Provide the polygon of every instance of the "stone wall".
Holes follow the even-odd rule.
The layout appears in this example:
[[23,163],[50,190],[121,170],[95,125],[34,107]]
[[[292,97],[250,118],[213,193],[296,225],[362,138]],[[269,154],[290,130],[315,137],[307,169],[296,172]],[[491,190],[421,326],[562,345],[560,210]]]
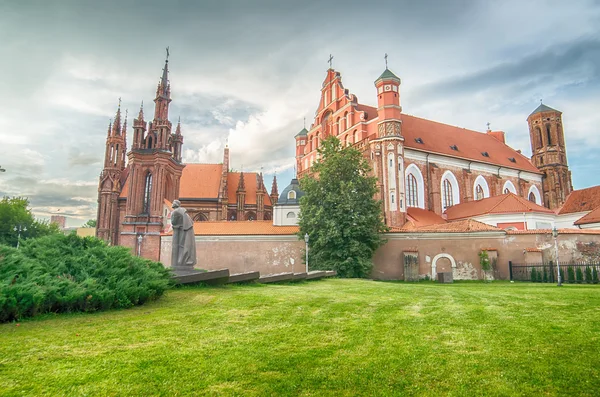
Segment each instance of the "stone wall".
[[[408,278],[425,278],[436,279],[438,272],[451,271],[455,280],[474,280],[483,278],[480,263],[479,253],[483,250],[488,251],[490,259],[495,258],[496,262],[493,271],[486,276],[487,279],[509,279],[509,261],[518,264],[532,261],[532,249],[537,249],[536,258],[541,258],[545,261],[554,260],[554,241],[550,233],[528,233],[522,234],[499,231],[486,232],[454,233],[389,233],[383,237],[388,241],[376,253],[373,259],[374,265],[372,277],[376,279],[389,280],[405,280],[405,257],[409,252],[411,257],[416,257],[417,264],[410,263],[411,273]],[[304,242],[299,240],[296,235],[280,235],[276,236],[196,236],[196,244],[198,263],[195,267],[210,270],[228,268],[232,274],[250,271],[259,271],[263,274],[273,274],[285,272],[305,272],[304,257]],[[559,253],[561,262],[573,260],[578,261],[587,259],[600,260],[600,234],[587,234],[583,233],[560,234],[558,239]],[[171,236],[161,236],[160,261],[166,266],[170,266]]]
[[[301,241],[294,235],[286,235],[282,236],[196,236],[197,268],[212,270],[228,268],[232,274],[258,270],[262,275],[289,272],[301,273],[305,271],[304,256],[305,242]],[[170,266],[172,236],[162,236],[161,251],[161,262],[166,266]]]

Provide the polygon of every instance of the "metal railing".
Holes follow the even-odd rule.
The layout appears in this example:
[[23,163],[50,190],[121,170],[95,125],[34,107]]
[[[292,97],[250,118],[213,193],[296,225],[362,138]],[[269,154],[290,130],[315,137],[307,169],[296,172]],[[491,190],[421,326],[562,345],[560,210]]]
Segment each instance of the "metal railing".
[[[509,272],[511,281],[521,281],[554,283],[558,281],[557,270],[556,264],[552,261],[545,263],[540,263],[520,264],[509,261]],[[598,284],[600,275],[600,262],[559,262],[562,283],[581,284]]]

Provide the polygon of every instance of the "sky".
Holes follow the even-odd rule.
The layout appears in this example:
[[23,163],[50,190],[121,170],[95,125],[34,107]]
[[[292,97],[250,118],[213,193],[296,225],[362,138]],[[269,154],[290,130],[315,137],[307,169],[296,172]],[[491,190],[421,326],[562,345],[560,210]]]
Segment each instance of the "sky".
[[146,120],[152,117],[154,93],[165,61],[165,47],[170,46],[171,122],[181,116],[185,162],[220,163],[225,145],[229,143],[232,169],[264,172],[268,190],[275,172],[281,192],[294,174],[295,134],[314,119],[330,53],[344,85],[361,103],[376,106],[375,80],[385,68],[384,56],[387,52],[389,68],[402,79],[401,102],[404,113],[484,132],[488,121],[493,130],[504,130],[510,146],[531,155],[526,118],[541,102],[562,112],[569,164],[575,189],[600,184],[600,15],[600,0],[494,1],[477,0],[365,1],[262,0],[210,1],[14,1],[0,0],[0,167],[0,196],[28,196],[35,215],[44,219],[55,213],[68,216],[68,225],[77,226],[96,216],[97,188],[103,160],[108,123],[115,114],[119,98],[129,113],[128,143],[132,142],[132,120],[144,100]]

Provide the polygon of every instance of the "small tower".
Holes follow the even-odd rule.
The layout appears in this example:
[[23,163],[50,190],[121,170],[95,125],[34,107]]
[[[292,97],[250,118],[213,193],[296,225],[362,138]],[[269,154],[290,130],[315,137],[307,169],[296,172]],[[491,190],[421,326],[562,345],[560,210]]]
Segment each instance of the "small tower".
[[181,131],[181,122],[180,118],[179,118],[175,134],[172,134],[170,143],[172,154],[173,152],[173,157],[177,162],[181,163],[182,159],[182,153],[183,137]]
[[239,180],[238,185],[236,192],[237,198],[237,213],[236,220],[241,221],[245,220],[245,199],[246,191],[245,187],[244,174],[242,170]]
[[296,168],[299,174],[302,170],[302,159],[304,155],[305,151],[305,147],[307,142],[307,136],[308,132],[305,127],[295,136],[296,144]]
[[143,101],[142,101],[138,116],[133,122],[134,134],[132,149],[138,150],[143,148],[143,144],[145,140],[145,134],[147,126],[144,119],[143,106]]
[[98,204],[96,236],[113,245],[118,244],[119,216],[117,201],[121,190],[121,177],[125,168],[126,138],[126,121],[121,127],[121,119],[120,100],[113,124],[109,124],[107,135],[104,167],[100,175],[98,194]]
[[278,200],[278,192],[277,179],[276,175],[274,175],[272,185],[271,192],[270,196],[272,205],[274,206],[277,204]]
[[562,113],[541,103],[527,119],[529,128],[532,152],[532,162],[544,174],[542,179],[543,201],[546,208],[556,209],[561,207],[569,193],[573,190],[570,171],[568,167],[562,120]]
[[405,192],[403,138],[401,125],[400,86],[401,80],[387,68],[387,53],[386,56],[386,68],[375,82],[378,98],[378,138],[369,142],[369,149],[372,154],[372,167],[378,179],[380,193],[378,197],[382,202],[385,221],[388,226],[401,226],[405,223],[406,213]]
[[262,172],[257,174],[256,204],[257,206],[256,220],[264,220],[264,198],[267,192],[263,182],[263,176]]

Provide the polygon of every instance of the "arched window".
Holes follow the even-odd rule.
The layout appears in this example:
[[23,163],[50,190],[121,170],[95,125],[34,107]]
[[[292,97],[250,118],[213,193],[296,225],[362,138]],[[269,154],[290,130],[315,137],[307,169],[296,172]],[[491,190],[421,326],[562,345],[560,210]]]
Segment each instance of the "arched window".
[[542,135],[541,130],[539,126],[536,126],[534,136],[536,148],[537,149],[541,148],[543,146]]
[[551,129],[550,124],[547,124],[545,125],[546,129],[547,139],[547,143],[548,145],[552,145]]
[[[321,128],[322,126],[321,131],[323,132],[323,136],[326,137],[332,131],[329,131],[329,120],[331,113],[330,111],[326,113],[322,119]],[[319,144],[320,146],[320,141]]]
[[345,137],[345,146],[349,146],[350,144],[349,137],[348,133]]
[[347,119],[346,124],[348,129],[349,128],[353,125],[351,121],[351,113],[347,113]]
[[412,207],[417,207],[425,209],[425,200],[424,181],[423,176],[419,168],[414,164],[409,164],[406,168],[404,172],[405,176],[405,181],[407,192],[407,206]]
[[347,112],[345,112],[343,118],[341,120],[341,130],[344,131],[348,128],[347,121]]
[[353,135],[353,143],[357,143],[358,141],[358,134],[357,130],[354,130]]
[[476,200],[480,200],[484,198],[484,194],[483,189],[481,186],[482,185],[477,185],[476,188]]
[[418,192],[417,181],[415,176],[411,173],[407,175],[407,205],[410,207],[419,207]]
[[458,182],[454,174],[450,171],[446,171],[443,175],[441,181],[442,203],[442,211],[446,210],[450,206],[460,204],[460,194]]
[[204,222],[208,221],[208,217],[207,214],[203,213],[199,213],[194,217],[194,221],[199,222]]
[[517,191],[514,185],[511,181],[506,181],[503,187],[503,193],[506,194],[510,192],[510,193],[517,194]]
[[143,206],[143,213],[148,214],[149,214],[150,210],[151,201],[152,183],[152,173],[148,172],[145,179],[144,197]]
[[246,213],[246,220],[248,221],[252,221],[256,220],[256,214],[253,212],[250,212]]
[[336,121],[336,126],[337,132],[336,130],[336,135],[339,135],[342,131],[341,132],[340,118],[338,117]]
[[475,200],[479,200],[490,196],[490,192],[488,184],[486,180],[483,176],[479,175],[475,180],[473,190],[473,196]]
[[445,209],[453,205],[454,205],[453,200],[453,191],[452,186],[449,180],[447,180],[447,179],[443,181],[443,208]]
[[288,192],[288,194],[287,198],[291,200],[292,199],[296,199],[296,192],[293,190],[292,190]]
[[295,218],[296,216],[294,212],[291,211],[287,213],[286,217],[289,218]]
[[533,202],[539,205],[542,205],[541,196],[539,189],[534,185],[532,185],[529,190],[528,195],[528,199]]

